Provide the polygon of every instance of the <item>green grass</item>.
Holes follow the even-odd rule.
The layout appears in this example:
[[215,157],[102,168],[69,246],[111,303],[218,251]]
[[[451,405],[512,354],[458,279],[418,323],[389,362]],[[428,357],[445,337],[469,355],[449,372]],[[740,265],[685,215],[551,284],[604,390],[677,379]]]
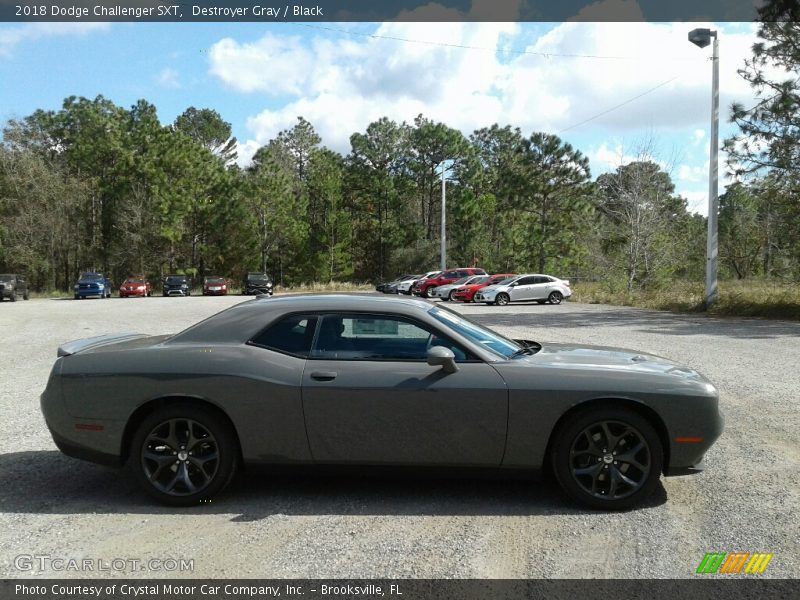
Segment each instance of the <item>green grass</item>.
[[353,292],[374,291],[374,285],[366,283],[334,282],[311,282],[298,285],[286,287],[276,287],[276,293],[302,293],[325,292]]
[[[777,319],[800,320],[800,284],[792,284],[758,280],[746,280],[744,281],[720,281],[719,286],[719,293],[717,301],[707,313],[713,315],[759,317]],[[665,289],[657,290],[644,290],[632,292],[612,290],[607,284],[600,282],[592,283],[576,283],[573,287],[574,292],[571,300],[575,302],[629,306],[661,310],[695,313],[705,312],[704,291],[704,283],[677,283]]]

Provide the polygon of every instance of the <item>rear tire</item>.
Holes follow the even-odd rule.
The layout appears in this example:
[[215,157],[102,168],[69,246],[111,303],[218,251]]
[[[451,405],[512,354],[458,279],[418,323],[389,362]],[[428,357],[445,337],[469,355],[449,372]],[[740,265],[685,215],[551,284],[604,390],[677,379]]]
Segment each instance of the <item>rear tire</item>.
[[550,293],[548,299],[551,304],[557,305],[561,303],[563,299],[563,295],[559,292],[555,291]]
[[198,407],[187,404],[177,404],[161,408],[145,418],[136,431],[131,442],[128,465],[145,492],[162,503],[173,506],[193,506],[209,499],[223,490],[235,475],[239,463],[238,446],[235,433],[229,424],[217,414],[203,407]]
[[554,475],[563,491],[573,500],[585,506],[596,509],[615,510],[627,508],[642,501],[652,493],[659,480],[663,465],[663,449],[657,431],[644,417],[626,408],[611,406],[599,406],[576,413],[563,423],[553,435],[551,458]]

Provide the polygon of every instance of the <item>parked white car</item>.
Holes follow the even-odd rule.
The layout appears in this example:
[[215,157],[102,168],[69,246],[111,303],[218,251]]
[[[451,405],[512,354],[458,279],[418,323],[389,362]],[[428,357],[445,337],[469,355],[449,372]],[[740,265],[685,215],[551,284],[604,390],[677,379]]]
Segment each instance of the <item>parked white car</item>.
[[420,275],[418,275],[414,278],[410,279],[400,282],[397,286],[397,294],[403,293],[401,294],[411,295],[411,290],[414,284],[421,279],[422,279],[434,276],[440,273],[442,271],[433,271]]
[[559,304],[565,299],[572,295],[569,281],[547,275],[537,274],[524,274],[505,280],[494,285],[488,286],[475,293],[474,301],[489,304],[506,305],[510,302],[519,301],[536,301],[541,304],[547,301],[553,304]]
[[473,275],[471,276],[464,277],[452,283],[431,288],[429,294],[431,298],[439,298],[445,301],[453,300],[452,293],[460,287],[466,285],[481,283],[489,280],[489,275]]

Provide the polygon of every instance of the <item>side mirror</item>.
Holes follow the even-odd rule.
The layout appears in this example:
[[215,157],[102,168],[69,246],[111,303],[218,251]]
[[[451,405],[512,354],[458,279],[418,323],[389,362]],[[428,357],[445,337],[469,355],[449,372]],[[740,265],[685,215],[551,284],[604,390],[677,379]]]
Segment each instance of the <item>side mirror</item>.
[[455,356],[451,349],[441,346],[434,346],[427,351],[427,363],[431,366],[441,366],[443,371],[446,373],[454,373],[458,371],[458,368],[455,362]]
[[509,287],[516,287],[518,285],[517,282],[514,282],[509,284]]

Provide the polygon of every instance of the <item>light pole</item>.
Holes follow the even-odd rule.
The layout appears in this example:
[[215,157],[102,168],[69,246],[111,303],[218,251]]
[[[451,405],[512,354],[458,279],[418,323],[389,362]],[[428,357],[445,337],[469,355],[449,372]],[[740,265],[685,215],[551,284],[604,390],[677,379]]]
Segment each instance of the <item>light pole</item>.
[[706,275],[705,300],[706,308],[710,307],[717,299],[718,291],[717,270],[718,252],[718,142],[719,116],[719,72],[718,39],[717,32],[704,28],[699,28],[691,31],[688,35],[688,40],[701,48],[707,47],[713,37],[712,70],[712,93],[709,180],[709,196]]
[[442,171],[442,178],[441,185],[442,189],[441,208],[441,248],[440,252],[441,260],[441,271],[447,271],[446,248],[446,193],[445,162],[443,159],[441,163]]

